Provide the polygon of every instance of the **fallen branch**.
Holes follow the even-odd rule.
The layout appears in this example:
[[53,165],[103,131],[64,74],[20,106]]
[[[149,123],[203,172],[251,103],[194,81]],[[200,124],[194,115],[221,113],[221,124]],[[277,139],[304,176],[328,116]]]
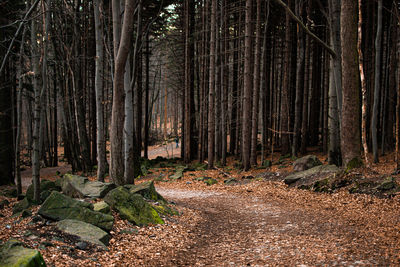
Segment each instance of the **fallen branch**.
[[266,128],[269,130],[275,133],[280,134],[290,134],[294,135],[295,133],[294,132],[286,131],[278,131],[271,128]]
[[[226,176],[233,179],[235,178],[221,169],[215,166],[212,168],[214,168]],[[207,164],[208,166],[208,162],[207,161],[203,161]]]

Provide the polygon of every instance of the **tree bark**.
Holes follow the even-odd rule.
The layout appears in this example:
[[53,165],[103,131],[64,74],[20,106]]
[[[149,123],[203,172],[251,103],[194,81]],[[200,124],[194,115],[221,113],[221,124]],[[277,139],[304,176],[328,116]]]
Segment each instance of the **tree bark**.
[[367,104],[368,106],[367,92],[365,76],[364,65],[364,60],[362,48],[362,22],[363,24],[362,0],[358,0],[359,15],[358,26],[358,41],[357,45],[359,58],[359,67],[361,84],[362,96],[362,121],[361,125],[362,135],[362,141],[364,156],[365,161],[368,166],[369,164],[368,155],[367,132]]
[[[311,46],[310,37],[306,35],[305,52],[305,63],[304,82],[304,86],[303,90],[304,90],[302,110],[301,136],[301,145],[300,150],[301,154],[305,154],[306,153],[306,149],[308,138],[308,105],[309,89],[310,57],[310,44]],[[307,12],[307,16],[311,15],[310,14],[310,8],[308,5]]]
[[210,27],[211,31],[210,42],[210,57],[209,80],[209,94],[208,99],[209,97],[208,110],[208,168],[210,169],[214,167],[214,152],[215,146],[214,142],[215,134],[214,108],[215,88],[215,76],[216,68],[215,64],[216,42],[216,26],[217,0],[211,0],[212,5],[211,6],[211,22]]
[[243,167],[245,171],[250,169],[250,138],[251,130],[250,132],[251,124],[251,105],[252,85],[253,87],[252,80],[251,66],[252,62],[252,24],[252,0],[246,0],[245,32],[244,71],[244,80],[243,103],[243,109],[242,132],[242,157]]
[[194,154],[194,124],[195,114],[193,113],[194,107],[194,45],[193,41],[194,23],[194,5],[193,1],[186,0],[184,4],[185,8],[185,104],[184,109],[185,107],[184,117],[183,121],[185,130],[184,141],[185,146],[184,149],[184,162],[186,163],[190,162],[193,158]]
[[36,27],[36,21],[32,19],[31,32],[32,58],[32,69],[34,74],[33,78],[34,100],[34,114],[33,137],[33,142],[32,165],[32,176],[34,191],[34,200],[38,202],[40,201],[40,158],[39,149],[40,143],[41,109],[41,97],[42,91],[40,87],[40,79],[39,56],[37,44]]
[[260,81],[261,45],[261,0],[257,0],[257,6],[256,29],[255,45],[254,68],[253,91],[252,117],[251,140],[251,144],[250,165],[257,165],[257,154],[258,128],[259,106],[260,85]]
[[342,0],[340,21],[341,25],[341,37],[342,59],[342,76],[343,94],[341,136],[341,150],[343,161],[343,165],[346,166],[352,161],[351,167],[359,165],[360,157],[360,145],[361,147],[360,133],[359,106],[360,108],[359,89],[359,73],[358,66],[357,43],[357,23],[358,5],[356,1],[350,0]]
[[375,66],[374,89],[374,98],[372,116],[371,126],[372,138],[372,145],[373,159],[374,163],[379,163],[378,148],[378,138],[377,134],[378,124],[378,117],[379,107],[380,93],[381,87],[380,89],[381,75],[381,55],[382,25],[382,7],[383,5],[382,0],[378,0],[378,16],[377,29],[375,43]]
[[[149,33],[147,33],[146,36],[146,52],[145,56],[146,62],[146,66],[145,73],[146,71],[145,90],[145,106],[144,111],[145,109],[144,128],[144,158],[148,158],[148,154],[149,134],[149,126],[150,128],[149,121],[149,100],[150,80],[150,59],[149,38]],[[177,119],[176,116],[174,122],[178,120]],[[175,125],[174,123],[174,127],[175,129]]]
[[96,107],[97,141],[97,178],[99,181],[103,181],[106,174],[107,167],[106,154],[106,148],[104,120],[104,106],[103,102],[104,96],[103,78],[104,74],[103,70],[104,68],[104,55],[103,34],[103,30],[101,18],[102,2],[101,0],[94,0],[93,4],[94,6],[95,33],[96,47],[95,70],[95,83],[96,103]]
[[[123,143],[124,111],[124,102],[125,98],[124,91],[124,77],[125,67],[130,48],[132,31],[133,31],[133,21],[135,5],[134,4],[135,0],[126,0],[125,4],[124,21],[121,34],[121,38],[119,46],[117,44],[118,40],[114,40],[114,44],[117,45],[117,50],[115,61],[113,88],[113,98],[110,137],[111,145],[111,164],[110,169],[111,179],[118,185],[124,184],[124,166]],[[113,8],[113,24],[119,15],[114,12],[116,8],[119,4],[117,0],[112,0]],[[113,27],[114,35],[115,36],[118,29]]]
[[[283,67],[284,69],[282,85],[281,106],[281,114],[280,118],[281,122],[281,154],[284,155],[290,153],[289,134],[288,135],[290,119],[289,118],[290,107],[289,102],[289,95],[290,89],[289,85],[290,75],[290,45],[291,35],[290,22],[290,18],[288,13],[286,13],[285,30],[284,58]],[[288,6],[290,6],[290,0],[288,0]]]
[[[296,89],[295,100],[294,127],[293,132],[294,132],[292,148],[292,155],[297,157],[297,155],[301,133],[302,109],[303,92],[304,78],[304,60],[305,56],[304,41],[304,33],[301,31],[297,31],[297,45],[298,53],[296,72]],[[297,15],[301,18],[301,10],[302,8],[299,2],[296,2]]]

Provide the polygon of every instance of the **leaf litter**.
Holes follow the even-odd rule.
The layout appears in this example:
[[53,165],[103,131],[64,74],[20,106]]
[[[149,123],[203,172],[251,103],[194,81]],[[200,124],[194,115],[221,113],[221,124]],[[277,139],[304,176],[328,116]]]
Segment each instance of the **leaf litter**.
[[[400,197],[380,198],[363,194],[351,194],[344,190],[329,194],[312,192],[288,187],[277,179],[273,181],[251,178],[266,170],[253,170],[246,173],[230,167],[223,169],[239,182],[232,185],[223,184],[227,177],[217,170],[186,171],[182,178],[171,181],[167,179],[156,182],[157,189],[167,200],[175,202],[180,215],[165,218],[166,224],[138,227],[133,225],[114,214],[115,221],[109,246],[106,250],[90,245],[85,250],[77,249],[76,244],[77,240],[56,231],[53,222],[44,220],[33,224],[31,218],[12,217],[12,206],[16,203],[16,199],[9,199],[11,203],[0,210],[0,214],[5,215],[0,220],[0,240],[5,241],[11,237],[21,240],[28,246],[40,250],[48,266],[274,266],[278,265],[295,266],[369,266],[374,265],[395,266],[400,264]],[[383,159],[382,165],[356,170],[365,175],[387,174],[392,169],[386,166],[392,164],[389,159]],[[150,175],[139,180],[138,183],[173,172],[173,168],[159,168]],[[285,163],[285,169],[274,164],[269,171],[280,177],[291,171],[291,165]],[[211,186],[195,179],[204,176],[214,178],[219,182]],[[38,207],[31,209],[36,216]]]

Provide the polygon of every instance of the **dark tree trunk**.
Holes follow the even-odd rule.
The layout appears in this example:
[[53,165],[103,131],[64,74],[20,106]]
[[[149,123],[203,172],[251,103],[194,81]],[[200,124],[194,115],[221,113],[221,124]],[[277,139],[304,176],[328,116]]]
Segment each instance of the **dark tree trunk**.
[[355,163],[351,167],[357,166],[360,159],[360,148],[361,144],[360,135],[360,110],[359,73],[358,66],[357,43],[357,23],[358,5],[357,1],[349,0],[342,0],[340,21],[341,25],[342,70],[343,99],[342,108],[341,142],[341,149],[343,161],[343,165],[347,166],[349,162]]

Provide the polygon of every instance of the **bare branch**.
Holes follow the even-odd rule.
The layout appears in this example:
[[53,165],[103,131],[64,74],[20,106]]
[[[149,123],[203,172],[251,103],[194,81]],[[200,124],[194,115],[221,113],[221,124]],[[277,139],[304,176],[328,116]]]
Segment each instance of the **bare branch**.
[[5,64],[7,60],[13,45],[22,28],[22,27],[27,20],[27,19],[33,11],[38,3],[39,3],[39,0],[36,0],[28,11],[25,15],[23,20],[21,21],[19,26],[11,42],[4,58],[2,64],[0,68],[0,74],[1,74],[5,66]]
[[308,29],[309,28],[305,25],[303,23],[292,11],[282,0],[275,0],[278,4],[282,6],[290,16],[293,19],[303,28],[305,32],[309,35],[317,42],[323,46],[331,55],[334,59],[337,56],[334,50],[327,44],[318,37]]

